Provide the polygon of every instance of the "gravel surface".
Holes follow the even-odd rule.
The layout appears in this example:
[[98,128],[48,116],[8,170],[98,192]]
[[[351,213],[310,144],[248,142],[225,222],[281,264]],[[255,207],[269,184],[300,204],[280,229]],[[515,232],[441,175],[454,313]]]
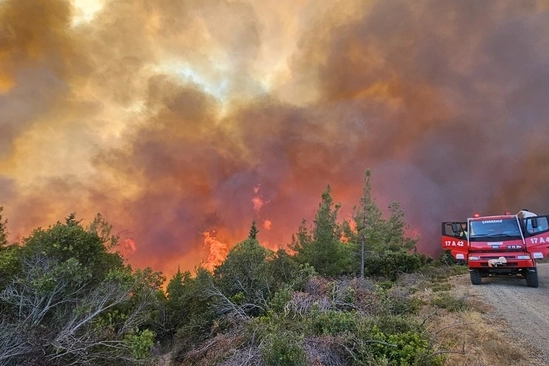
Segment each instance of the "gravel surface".
[[494,307],[494,313],[508,321],[512,329],[512,333],[516,338],[524,340],[539,351],[534,357],[543,363],[549,365],[549,263],[540,263],[538,267],[539,288],[527,288],[525,279],[513,277],[497,277],[483,278],[482,285],[471,286],[469,292],[476,295],[486,303]]

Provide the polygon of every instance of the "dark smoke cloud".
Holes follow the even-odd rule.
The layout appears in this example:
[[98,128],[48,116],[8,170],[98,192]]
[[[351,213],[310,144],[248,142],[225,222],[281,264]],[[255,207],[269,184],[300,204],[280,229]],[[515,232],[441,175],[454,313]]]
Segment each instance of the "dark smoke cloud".
[[270,247],[287,244],[303,218],[312,219],[322,192],[330,183],[335,200],[342,203],[341,218],[348,218],[361,193],[364,170],[372,168],[374,193],[381,208],[395,200],[401,203],[415,232],[421,233],[420,250],[433,256],[439,252],[438,231],[440,221],[461,219],[475,212],[494,213],[525,208],[547,214],[549,191],[549,122],[549,63],[549,7],[547,1],[490,1],[456,0],[319,2],[304,0],[295,2],[195,1],[108,1],[90,22],[72,23],[76,10],[67,1],[5,0],[0,3],[0,205],[4,205],[14,239],[28,234],[33,227],[48,225],[74,211],[86,221],[101,211],[124,239],[134,240],[136,249],[127,256],[132,263],[173,273],[178,265],[189,270],[207,257],[203,233],[214,229],[218,238],[230,245],[246,237],[252,221],[273,223],[260,228],[260,240]]

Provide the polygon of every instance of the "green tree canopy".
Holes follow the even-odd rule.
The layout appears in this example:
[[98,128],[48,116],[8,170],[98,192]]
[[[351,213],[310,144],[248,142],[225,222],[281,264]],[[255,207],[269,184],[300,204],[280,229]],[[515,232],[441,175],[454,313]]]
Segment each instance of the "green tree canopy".
[[214,274],[214,283],[224,296],[234,303],[240,306],[246,314],[257,314],[266,310],[266,305],[273,294],[273,290],[272,286],[274,281],[268,267],[268,259],[272,257],[273,253],[259,244],[257,240],[247,238],[232,248],[224,262],[215,269]]
[[110,235],[111,227],[99,213],[89,226],[85,227],[75,219],[75,214],[73,213],[66,218],[65,223],[58,222],[47,229],[38,228],[33,231],[31,235],[23,240],[24,248],[23,254],[27,257],[32,257],[39,253],[51,260],[55,260],[61,263],[71,259],[76,260],[85,270],[89,271],[91,279],[96,282],[102,280],[110,270],[123,268],[124,264],[121,255],[113,250],[117,243],[117,238]]
[[[20,250],[12,252],[11,258],[17,260],[20,270],[9,272],[0,291],[1,326],[0,333],[0,363],[7,365],[32,364],[56,365],[65,364],[94,365],[127,364],[146,356],[154,338],[154,333],[139,328],[150,318],[152,309],[157,307],[158,296],[163,280],[162,275],[149,269],[133,271],[130,266],[124,265],[120,254],[112,252],[116,239],[110,235],[110,226],[99,216],[87,227],[82,226],[72,213],[63,224],[59,222],[47,229],[37,229],[23,241],[24,245]],[[0,266],[4,266],[4,261],[0,260]]]
[[322,193],[320,205],[315,215],[314,224],[310,234],[305,226],[304,220],[298,231],[297,235],[293,237],[291,247],[296,253],[296,260],[303,264],[307,263],[314,267],[317,272],[323,275],[330,276],[334,276],[349,272],[351,257],[347,246],[343,244],[341,240],[344,233],[342,228],[337,221],[337,217],[340,204],[335,205],[331,193],[331,188],[329,185],[326,190]]

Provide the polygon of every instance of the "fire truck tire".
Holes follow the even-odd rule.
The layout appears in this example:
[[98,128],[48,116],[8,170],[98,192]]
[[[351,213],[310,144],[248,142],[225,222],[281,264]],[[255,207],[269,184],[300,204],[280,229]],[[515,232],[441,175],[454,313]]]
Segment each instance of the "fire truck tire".
[[481,285],[482,281],[482,278],[479,270],[477,269],[470,269],[470,273],[471,283],[474,285]]
[[526,282],[528,287],[538,288],[538,275],[537,270],[532,271],[528,270],[526,270]]

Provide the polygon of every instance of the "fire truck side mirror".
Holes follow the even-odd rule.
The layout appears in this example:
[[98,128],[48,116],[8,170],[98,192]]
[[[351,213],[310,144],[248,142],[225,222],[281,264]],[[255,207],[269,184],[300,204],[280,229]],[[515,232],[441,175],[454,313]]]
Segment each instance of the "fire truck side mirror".
[[531,219],[532,223],[532,227],[535,229],[537,229],[539,226],[538,220],[537,218],[533,218]]
[[459,232],[459,225],[454,223],[452,225],[452,231],[454,235],[457,235]]

